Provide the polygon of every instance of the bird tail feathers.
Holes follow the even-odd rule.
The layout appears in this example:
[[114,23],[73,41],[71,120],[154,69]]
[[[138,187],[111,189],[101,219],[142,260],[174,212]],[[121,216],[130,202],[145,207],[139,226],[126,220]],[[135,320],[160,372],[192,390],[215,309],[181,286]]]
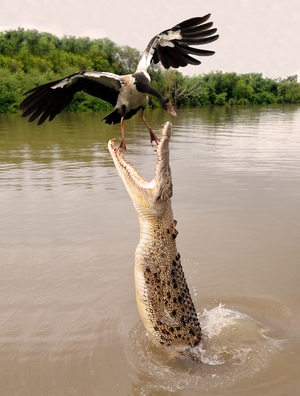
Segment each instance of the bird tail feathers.
[[101,120],[105,120],[105,123],[110,124],[116,124],[121,122],[121,114],[117,111],[119,110],[114,110],[113,112],[109,114]]

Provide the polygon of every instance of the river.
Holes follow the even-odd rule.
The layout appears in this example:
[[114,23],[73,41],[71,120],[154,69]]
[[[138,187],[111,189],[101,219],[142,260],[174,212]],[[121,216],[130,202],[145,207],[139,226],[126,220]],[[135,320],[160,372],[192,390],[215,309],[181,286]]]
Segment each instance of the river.
[[[151,343],[140,321],[136,307],[133,274],[134,253],[139,237],[138,220],[130,199],[115,169],[107,148],[108,139],[120,138],[120,125],[109,126],[99,120],[106,114],[63,114],[54,121],[38,127],[15,115],[0,115],[0,396],[99,396],[148,395],[213,396],[246,395],[267,396],[298,395],[300,387],[300,286],[300,106],[279,106],[274,107],[234,107],[179,109],[170,146],[174,193],[172,204],[179,234],[176,240],[185,273],[204,333],[203,357],[207,360],[201,365],[173,361]],[[137,115],[125,124],[127,151],[126,156],[146,179],[152,180],[156,158],[144,126]],[[147,110],[146,118],[157,131],[169,115],[159,110]]]

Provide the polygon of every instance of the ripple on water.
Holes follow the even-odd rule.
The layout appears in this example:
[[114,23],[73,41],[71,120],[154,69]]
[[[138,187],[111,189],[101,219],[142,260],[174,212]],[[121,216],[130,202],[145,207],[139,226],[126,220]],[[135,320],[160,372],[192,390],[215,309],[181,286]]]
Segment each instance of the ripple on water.
[[[202,342],[195,352],[196,356],[201,358],[202,363],[171,359],[162,349],[154,346],[147,335],[141,322],[137,324],[130,334],[129,347],[129,359],[139,373],[133,389],[134,394],[143,395],[155,394],[155,392],[177,392],[183,390],[211,391],[220,389],[229,388],[243,380],[251,378],[268,367],[272,357],[281,350],[287,334],[278,330],[287,316],[286,307],[271,301],[263,300],[263,304],[257,304],[257,299],[254,298],[257,312],[252,315],[251,307],[243,309],[228,308],[222,304],[210,308],[206,308],[200,316],[200,321],[204,336]],[[268,307],[278,314],[271,322],[260,320],[263,316],[263,310],[268,311]],[[252,305],[248,300],[244,303]]]

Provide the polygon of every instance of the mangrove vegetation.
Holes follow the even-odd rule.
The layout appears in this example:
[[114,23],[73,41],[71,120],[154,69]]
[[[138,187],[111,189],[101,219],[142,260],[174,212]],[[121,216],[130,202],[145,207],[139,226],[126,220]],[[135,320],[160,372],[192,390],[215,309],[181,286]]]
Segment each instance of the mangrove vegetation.
[[[0,113],[9,113],[18,112],[18,105],[22,99],[22,94],[33,87],[55,80],[80,70],[90,70],[105,71],[120,74],[126,74],[134,72],[141,55],[139,51],[128,46],[119,46],[107,38],[91,39],[86,37],[80,38],[67,36],[59,38],[51,34],[20,28],[15,30],[0,32]],[[233,105],[292,103],[300,103],[300,85],[297,81],[297,75],[274,79],[265,77],[260,73],[236,74],[238,73],[216,71],[191,77],[184,75],[177,70],[165,70],[156,66],[151,68],[150,73],[153,85],[167,97],[171,98],[176,106]],[[78,92],[68,111],[87,111],[108,110],[111,106],[105,102]],[[154,107],[159,106],[155,98],[150,98],[150,105]]]

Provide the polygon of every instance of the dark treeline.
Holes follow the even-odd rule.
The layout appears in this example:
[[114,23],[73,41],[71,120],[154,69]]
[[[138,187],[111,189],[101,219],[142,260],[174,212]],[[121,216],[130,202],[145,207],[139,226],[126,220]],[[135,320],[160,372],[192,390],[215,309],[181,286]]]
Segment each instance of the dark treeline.
[[[34,87],[50,81],[55,80],[79,70],[89,70],[106,71],[118,74],[126,74],[134,72],[141,55],[139,51],[128,46],[119,46],[107,38],[97,39],[71,37],[67,36],[60,38],[48,33],[42,33],[35,30],[20,29],[0,32],[0,113],[18,112],[18,105],[22,99],[22,93]],[[300,85],[297,81],[297,74],[286,78],[271,79],[263,77],[261,73],[249,73],[245,74],[225,73],[218,71],[192,77],[186,76],[176,70],[164,70],[156,66],[150,70],[153,85],[167,97],[171,98],[176,106],[229,105],[292,103],[300,103]],[[89,111],[106,110],[111,106],[100,100],[79,92],[68,110],[73,111]],[[150,105],[159,106],[155,98],[150,98]]]

